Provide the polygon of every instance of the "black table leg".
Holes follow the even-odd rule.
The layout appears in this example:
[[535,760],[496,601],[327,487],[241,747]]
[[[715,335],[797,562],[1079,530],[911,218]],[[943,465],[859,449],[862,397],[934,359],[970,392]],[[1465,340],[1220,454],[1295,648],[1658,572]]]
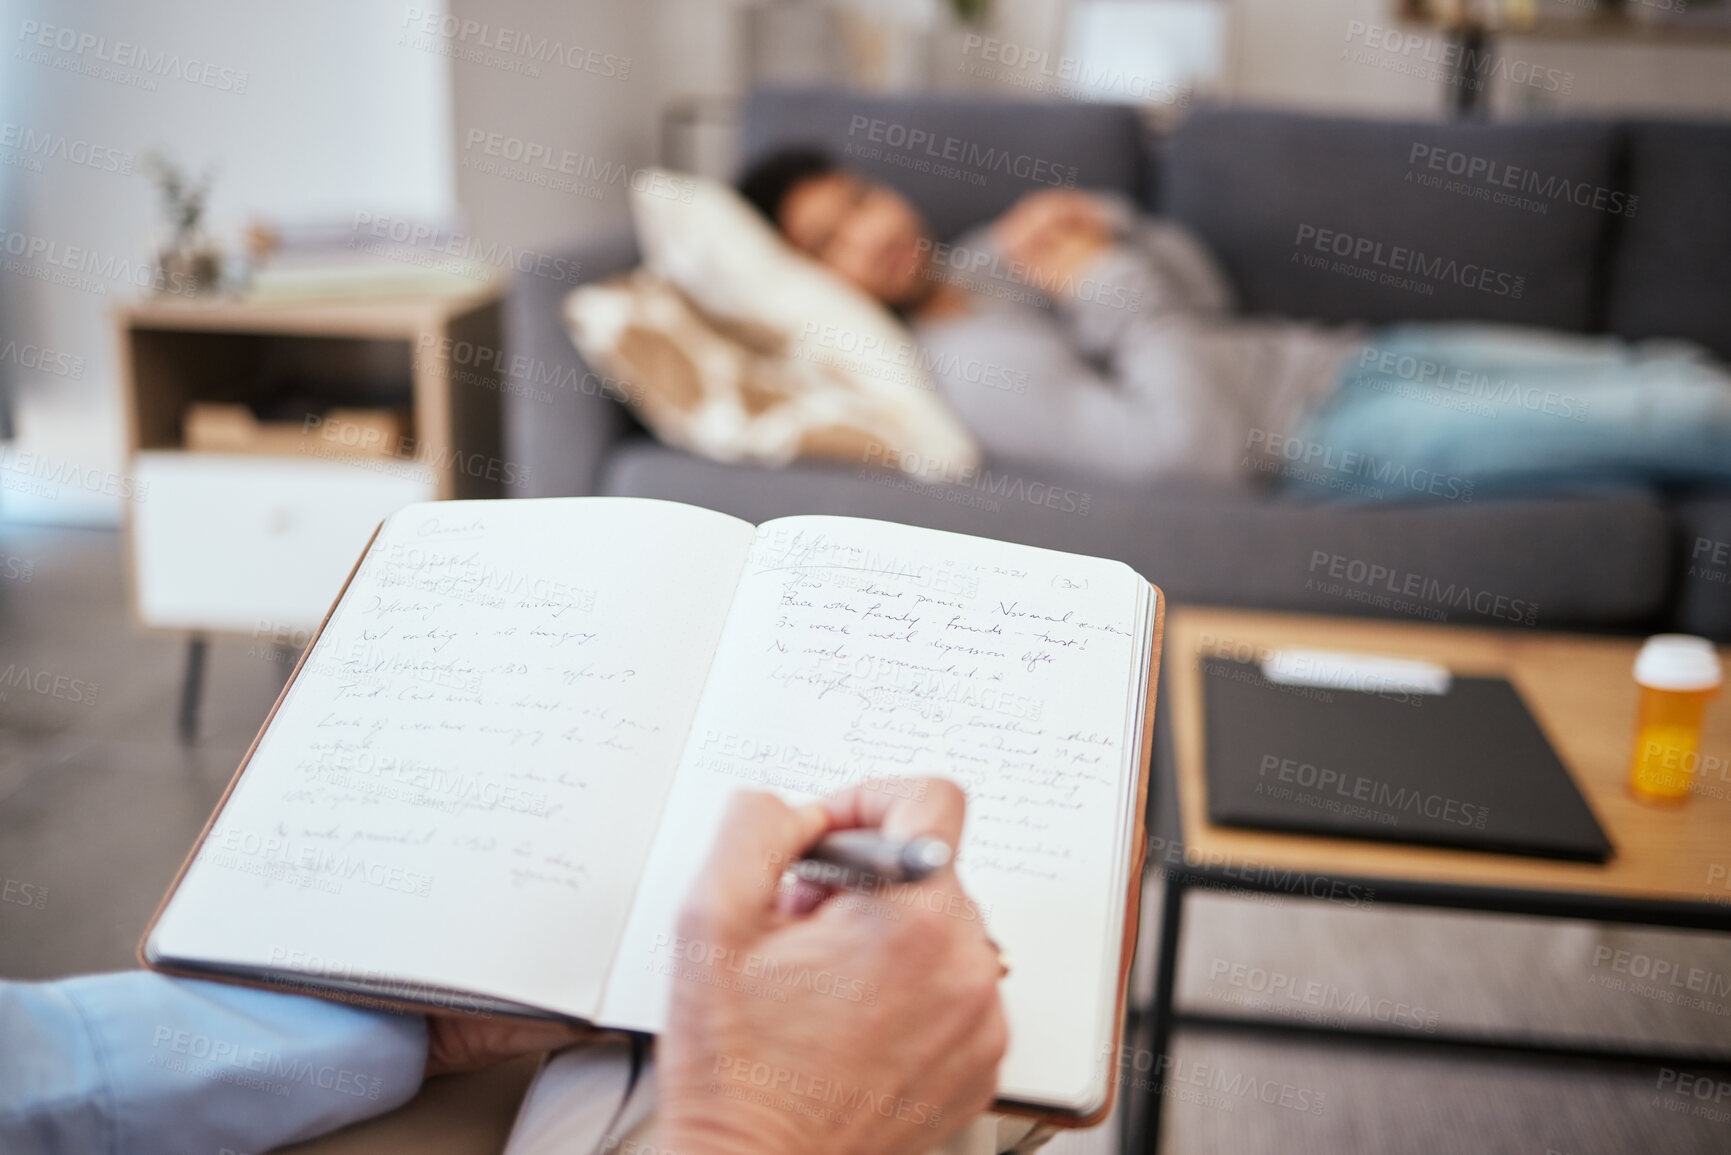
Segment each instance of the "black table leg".
[[178,730],[182,744],[191,745],[196,740],[203,679],[208,647],[207,639],[203,635],[195,634],[189,637],[185,670],[179,707]]
[[1448,98],[1456,117],[1466,118],[1484,114],[1488,106],[1487,79],[1490,75],[1490,38],[1484,28],[1475,24],[1462,28],[1451,37],[1459,55],[1457,60],[1448,66],[1448,82],[1453,88]]
[[1179,963],[1179,949],[1186,885],[1178,873],[1168,870],[1165,874],[1159,945],[1154,984],[1154,998],[1148,1034],[1151,1062],[1147,1078],[1143,1131],[1143,1151],[1149,1155],[1156,1155],[1160,1146],[1164,1071],[1170,1067],[1169,1054],[1173,1025],[1174,994]]

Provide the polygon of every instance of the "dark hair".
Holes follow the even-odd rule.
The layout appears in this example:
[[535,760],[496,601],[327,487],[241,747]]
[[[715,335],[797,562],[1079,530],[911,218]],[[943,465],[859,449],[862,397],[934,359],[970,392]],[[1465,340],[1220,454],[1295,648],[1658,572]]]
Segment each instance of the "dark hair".
[[737,189],[750,204],[774,226],[780,228],[779,213],[787,197],[796,186],[807,180],[835,172],[838,167],[829,154],[820,148],[809,146],[794,146],[775,150],[752,164],[737,182]]

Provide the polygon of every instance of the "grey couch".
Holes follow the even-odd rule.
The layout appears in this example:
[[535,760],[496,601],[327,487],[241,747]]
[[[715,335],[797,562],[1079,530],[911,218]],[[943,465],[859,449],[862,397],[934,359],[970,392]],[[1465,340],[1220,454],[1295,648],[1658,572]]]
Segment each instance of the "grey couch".
[[[884,98],[824,90],[758,92],[745,115],[746,158],[787,143],[817,142],[906,193],[943,239],[996,214],[1037,184],[1016,171],[1073,170],[1077,186],[1115,189],[1191,227],[1224,262],[1246,312],[1337,321],[1480,318],[1582,332],[1692,338],[1731,360],[1731,124],[1650,122],[1398,123],[1227,109],[1197,109],[1168,137],[1154,140],[1131,109],[1107,105],[1008,102],[970,97]],[[1493,625],[1634,630],[1669,628],[1731,638],[1731,494],[1664,494],[1616,488],[1564,497],[1376,505],[1314,504],[1245,487],[1173,485],[1131,490],[1090,480],[1083,461],[1065,477],[996,460],[972,487],[911,487],[884,470],[811,464],[776,470],[718,465],[654,443],[582,364],[560,325],[561,282],[525,273],[516,283],[507,309],[507,340],[524,373],[550,385],[507,395],[507,455],[529,468],[532,495],[618,494],[696,502],[756,521],[806,511],[877,517],[1123,559],[1181,601]],[[1441,283],[1428,295],[1307,269],[1294,260],[1297,231],[1305,225],[1477,264],[1524,278],[1519,297]],[[625,233],[569,252],[586,279],[606,277],[636,262],[633,240]],[[1488,174],[1545,205],[1499,203]]]

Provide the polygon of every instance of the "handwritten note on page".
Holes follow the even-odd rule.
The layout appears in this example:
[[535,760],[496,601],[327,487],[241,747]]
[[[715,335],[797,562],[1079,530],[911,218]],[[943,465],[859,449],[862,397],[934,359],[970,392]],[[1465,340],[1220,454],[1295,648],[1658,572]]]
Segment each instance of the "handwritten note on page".
[[753,533],[750,524],[693,507],[638,499],[431,503],[406,507],[387,522],[296,681],[150,941],[154,957],[210,959],[342,979],[454,988],[591,1017]]
[[1035,1098],[1084,1094],[1078,1074],[1102,1068],[1096,1009],[1114,1002],[1119,959],[1111,951],[1124,920],[1123,866],[1135,777],[1136,676],[1143,643],[1147,584],[1122,564],[880,522],[799,516],[764,524],[749,559],[607,989],[602,1018],[610,1023],[659,1029],[677,962],[666,948],[681,901],[712,838],[727,797],[738,788],[771,789],[799,801],[876,777],[948,776],[966,788],[970,808],[957,871],[1016,962],[1003,990],[1013,1039],[999,1094]]

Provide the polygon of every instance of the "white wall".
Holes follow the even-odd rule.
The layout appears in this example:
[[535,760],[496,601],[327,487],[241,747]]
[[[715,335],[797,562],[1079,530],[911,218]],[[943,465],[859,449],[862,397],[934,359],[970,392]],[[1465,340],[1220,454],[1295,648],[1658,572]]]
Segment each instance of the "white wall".
[[[1,0],[0,122],[137,157],[158,149],[195,168],[219,168],[208,217],[218,233],[231,233],[253,216],[299,219],[342,217],[362,208],[418,217],[448,217],[455,205],[449,124],[449,75],[445,58],[397,43],[405,6],[385,0],[150,0],[91,0],[75,5],[37,0]],[[116,500],[62,483],[49,498],[22,493],[23,453],[43,454],[55,473],[75,469],[86,483],[121,467],[122,426],[110,313],[116,303],[139,291],[122,276],[86,275],[102,292],[54,284],[0,267],[0,351],[29,344],[84,359],[81,376],[47,374],[0,355],[0,375],[13,386],[18,441],[0,450],[1,515],[13,520],[112,523],[120,516]],[[157,232],[155,190],[146,179],[37,156],[38,172],[23,149],[0,146],[1,229],[12,244],[51,244],[62,260],[75,245],[111,271],[146,261]],[[104,67],[97,53],[111,54],[125,41],[190,67],[191,60],[217,68],[211,87],[169,75],[156,76],[153,90],[72,69]],[[36,47],[26,32],[31,21],[106,40],[70,51]],[[143,68],[115,68],[126,79],[146,78]]]
[[1354,21],[1388,27],[1395,0],[1227,0],[1231,9],[1229,68],[1222,95],[1233,102],[1283,106],[1318,111],[1396,117],[1438,115],[1445,109],[1439,88],[1429,81],[1354,62],[1343,56],[1351,45],[1347,38]]
[[[626,180],[634,169],[654,162],[663,92],[655,32],[657,3],[631,0],[452,0],[451,15],[474,23],[447,41],[462,48],[452,62],[453,119],[450,127],[459,202],[471,231],[486,242],[533,248],[564,246],[574,239],[625,223],[628,213]],[[702,58],[700,39],[687,45],[691,57]],[[532,147],[538,150],[533,161],[516,160]],[[565,59],[547,60],[556,44]]]

